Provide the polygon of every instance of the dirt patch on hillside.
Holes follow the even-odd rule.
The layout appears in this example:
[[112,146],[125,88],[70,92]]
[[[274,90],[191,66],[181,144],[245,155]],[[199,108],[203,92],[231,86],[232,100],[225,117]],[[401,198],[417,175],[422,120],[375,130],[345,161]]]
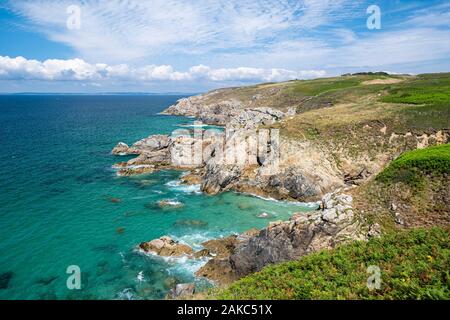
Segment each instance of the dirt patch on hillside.
[[393,84],[397,83],[402,82],[405,80],[403,79],[390,78],[388,79],[375,79],[362,82],[362,85],[369,85],[386,84]]

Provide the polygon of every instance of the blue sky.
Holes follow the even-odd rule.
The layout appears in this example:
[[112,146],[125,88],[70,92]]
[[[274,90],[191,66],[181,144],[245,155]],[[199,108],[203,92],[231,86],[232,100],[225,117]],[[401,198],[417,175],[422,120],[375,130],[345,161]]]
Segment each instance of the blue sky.
[[[252,1],[234,0],[147,0],[0,0],[0,92],[199,92],[215,88],[264,82],[323,77],[358,71],[385,71],[399,73],[417,73],[450,71],[450,3],[446,1],[418,1],[396,0],[374,1],[334,0],[256,0]],[[381,11],[381,29],[367,28],[367,7],[377,5]]]

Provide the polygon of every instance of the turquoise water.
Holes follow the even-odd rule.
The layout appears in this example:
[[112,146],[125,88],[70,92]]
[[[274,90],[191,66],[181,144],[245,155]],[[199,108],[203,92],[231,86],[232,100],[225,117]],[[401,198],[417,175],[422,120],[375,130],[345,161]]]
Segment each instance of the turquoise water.
[[[263,228],[271,220],[286,219],[295,212],[310,210],[307,206],[275,202],[235,193],[226,193],[216,196],[203,195],[197,186],[183,186],[176,183],[182,172],[168,171],[132,177],[117,177],[111,166],[124,158],[109,155],[117,141],[132,143],[151,134],[168,133],[193,120],[188,118],[156,115],[179,98],[175,96],[0,96],[0,227],[0,299],[162,299],[174,283],[196,281],[200,287],[209,285],[207,281],[195,278],[193,274],[205,261],[184,259],[165,260],[161,258],[143,255],[135,251],[136,244],[165,235],[170,235],[197,248],[207,239],[245,231],[253,227]],[[82,290],[68,290],[66,268],[71,265],[77,265],[81,268]],[[174,199],[184,204],[182,208],[160,208],[155,202],[163,199]],[[258,218],[263,211],[270,214],[269,219]]]

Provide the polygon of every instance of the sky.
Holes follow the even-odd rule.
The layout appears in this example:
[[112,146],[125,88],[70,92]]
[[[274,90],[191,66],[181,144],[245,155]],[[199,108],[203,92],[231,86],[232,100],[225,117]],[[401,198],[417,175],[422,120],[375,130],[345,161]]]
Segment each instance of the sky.
[[170,92],[197,93],[217,88],[298,79],[309,79],[334,76],[349,72],[376,71],[413,74],[450,71],[450,1],[382,0],[189,0],[0,0],[0,92],[65,92],[69,93],[122,92]]

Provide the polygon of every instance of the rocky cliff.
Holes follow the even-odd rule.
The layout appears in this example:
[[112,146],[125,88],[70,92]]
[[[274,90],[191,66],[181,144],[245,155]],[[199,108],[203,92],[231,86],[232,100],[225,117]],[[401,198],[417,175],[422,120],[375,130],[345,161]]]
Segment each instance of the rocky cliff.
[[[120,142],[112,152],[117,155],[134,154],[136,158],[116,166],[119,174],[127,175],[169,168],[190,171],[181,179],[186,183],[200,183],[203,191],[212,194],[232,190],[279,199],[306,201],[322,201],[321,210],[305,214],[296,214],[288,221],[273,223],[262,230],[224,240],[227,244],[219,256],[210,255],[211,250],[195,253],[192,257],[211,256],[210,261],[196,273],[223,284],[258,270],[269,264],[296,259],[311,252],[333,247],[346,241],[366,239],[379,234],[382,229],[379,224],[368,221],[362,197],[359,197],[356,210],[352,202],[352,188],[367,184],[391,161],[406,151],[449,142],[448,105],[420,103],[410,104],[409,88],[423,85],[422,91],[428,90],[430,80],[435,87],[442,77],[390,77],[380,80],[370,74],[312,81],[297,81],[280,84],[270,84],[244,88],[218,90],[202,95],[186,98],[165,110],[164,114],[190,116],[209,124],[221,125],[227,130],[217,132],[201,131],[194,134],[167,136],[159,135],[146,138],[130,146]],[[335,190],[348,190],[343,194]],[[223,161],[232,157],[234,161]]]

